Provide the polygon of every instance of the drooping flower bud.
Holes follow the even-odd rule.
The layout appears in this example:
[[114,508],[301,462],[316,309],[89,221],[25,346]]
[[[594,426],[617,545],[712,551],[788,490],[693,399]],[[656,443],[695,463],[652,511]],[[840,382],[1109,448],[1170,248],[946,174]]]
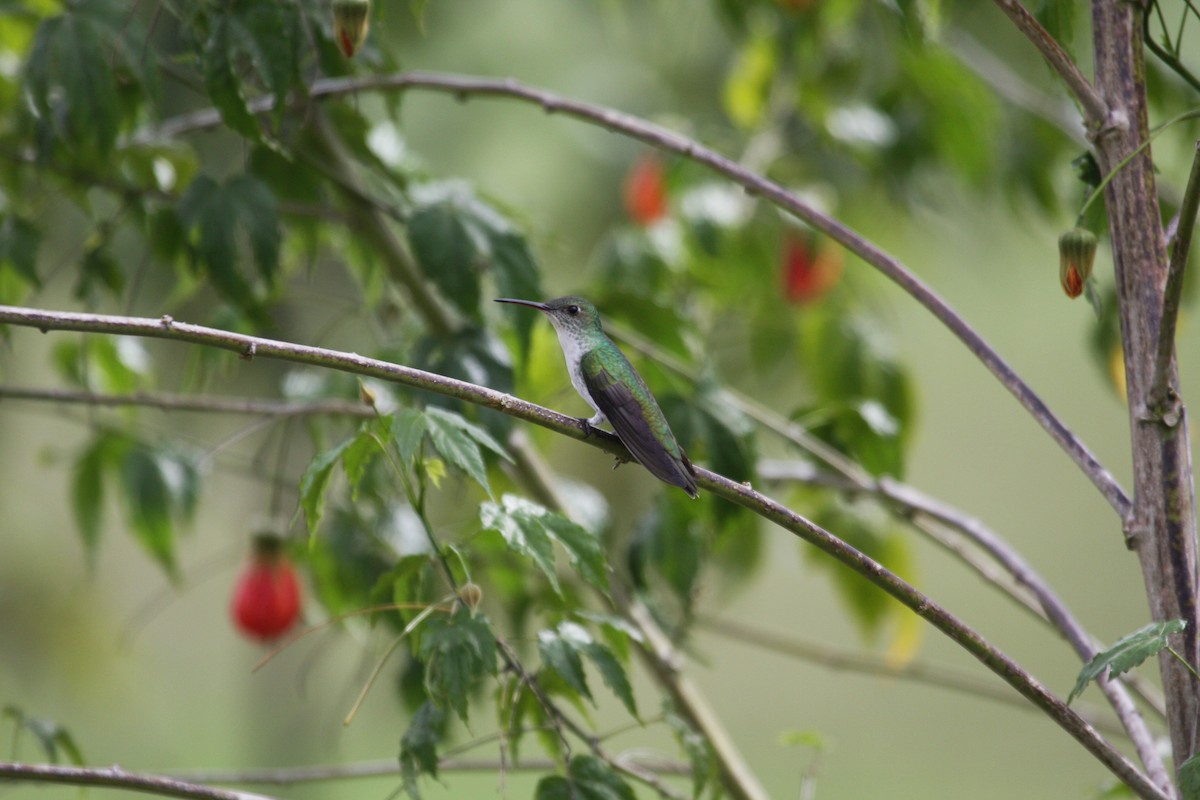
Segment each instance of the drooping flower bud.
[[367,36],[369,25],[370,0],[334,0],[332,6],[333,10],[335,39],[340,49],[347,58],[352,57],[364,43]]
[[459,591],[459,597],[468,608],[472,614],[477,610],[482,600],[483,593],[481,587],[472,582],[468,582],[461,587]]
[[1097,247],[1097,237],[1090,231],[1083,228],[1075,228],[1061,235],[1059,239],[1060,265],[1060,281],[1064,290],[1068,297],[1075,298],[1082,294],[1085,285],[1092,271]]
[[277,638],[291,628],[300,616],[302,597],[299,581],[294,568],[284,551],[282,539],[272,533],[264,532],[255,536],[250,559],[237,580],[231,605],[231,612],[237,628],[251,638],[266,642]]

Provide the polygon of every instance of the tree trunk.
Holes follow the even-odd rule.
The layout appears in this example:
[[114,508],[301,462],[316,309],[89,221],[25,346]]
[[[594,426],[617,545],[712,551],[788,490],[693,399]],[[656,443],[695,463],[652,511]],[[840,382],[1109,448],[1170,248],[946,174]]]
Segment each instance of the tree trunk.
[[[1188,624],[1176,648],[1194,667],[1197,663],[1196,608],[1196,519],[1186,415],[1180,401],[1177,416],[1152,413],[1150,395],[1168,261],[1149,148],[1143,149],[1124,166],[1120,163],[1146,141],[1148,130],[1142,36],[1143,10],[1140,3],[1127,0],[1096,0],[1093,5],[1095,84],[1109,108],[1109,118],[1093,128],[1097,158],[1103,175],[1118,170],[1105,190],[1118,294],[1131,428],[1134,475],[1134,505],[1125,527],[1128,544],[1139,556],[1153,620],[1185,619]],[[1197,682],[1182,664],[1164,650],[1160,662],[1176,769],[1196,751],[1196,727],[1200,709]],[[1176,380],[1174,364],[1171,371],[1172,386]]]

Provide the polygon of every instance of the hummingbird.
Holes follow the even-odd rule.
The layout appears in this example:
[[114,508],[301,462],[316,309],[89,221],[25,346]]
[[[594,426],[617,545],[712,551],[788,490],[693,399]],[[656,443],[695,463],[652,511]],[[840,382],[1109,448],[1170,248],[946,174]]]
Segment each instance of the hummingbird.
[[677,441],[659,405],[629,360],[603,330],[599,313],[591,302],[577,296],[565,296],[544,303],[520,299],[498,298],[495,302],[515,304],[538,309],[546,315],[556,331],[573,387],[596,412],[591,418],[581,419],[586,431],[607,421],[633,457],[660,480],[680,488],[692,498],[699,496],[693,467]]

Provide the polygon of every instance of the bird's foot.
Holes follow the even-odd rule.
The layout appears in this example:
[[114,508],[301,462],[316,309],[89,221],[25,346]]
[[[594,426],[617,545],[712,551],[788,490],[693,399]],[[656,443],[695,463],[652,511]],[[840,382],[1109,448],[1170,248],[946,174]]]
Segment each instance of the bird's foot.
[[580,417],[582,418],[577,418],[577,421],[580,425],[585,439],[591,437],[593,426],[589,419]]

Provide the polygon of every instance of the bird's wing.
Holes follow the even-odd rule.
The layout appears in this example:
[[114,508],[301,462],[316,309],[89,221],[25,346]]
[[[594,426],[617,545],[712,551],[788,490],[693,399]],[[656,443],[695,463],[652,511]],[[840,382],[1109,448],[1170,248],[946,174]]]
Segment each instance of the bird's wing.
[[[697,487],[687,459],[675,440],[661,411],[651,396],[649,414],[641,405],[627,386],[616,380],[593,353],[586,353],[581,364],[581,372],[586,386],[595,403],[612,425],[618,437],[638,462],[654,475],[665,482],[681,488],[694,498],[697,494]],[[660,442],[660,437],[665,438],[676,452],[672,452]]]

